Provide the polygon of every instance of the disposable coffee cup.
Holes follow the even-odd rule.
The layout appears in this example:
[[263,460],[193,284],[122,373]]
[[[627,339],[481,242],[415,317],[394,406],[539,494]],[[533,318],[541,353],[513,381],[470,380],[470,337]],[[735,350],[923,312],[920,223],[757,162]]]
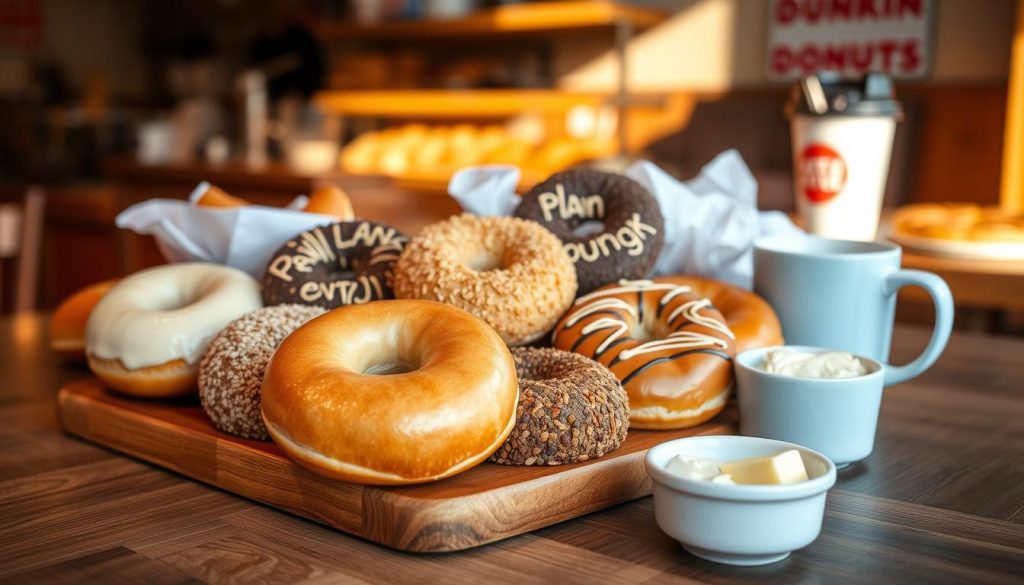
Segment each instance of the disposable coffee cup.
[[883,74],[871,73],[860,79],[843,78],[833,72],[823,72],[803,78],[794,89],[785,110],[791,121],[795,193],[797,209],[804,228],[815,235],[833,239],[872,241],[876,236],[891,155],[896,124],[903,116],[901,105],[895,98],[891,80]]

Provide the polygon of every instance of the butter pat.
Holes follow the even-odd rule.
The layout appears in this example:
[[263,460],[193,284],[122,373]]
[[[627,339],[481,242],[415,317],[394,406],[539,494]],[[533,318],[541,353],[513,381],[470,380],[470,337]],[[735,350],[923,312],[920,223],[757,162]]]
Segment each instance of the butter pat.
[[728,474],[736,484],[791,484],[809,480],[802,458],[797,450],[792,449],[773,456],[744,459],[723,464],[721,468],[721,473]]

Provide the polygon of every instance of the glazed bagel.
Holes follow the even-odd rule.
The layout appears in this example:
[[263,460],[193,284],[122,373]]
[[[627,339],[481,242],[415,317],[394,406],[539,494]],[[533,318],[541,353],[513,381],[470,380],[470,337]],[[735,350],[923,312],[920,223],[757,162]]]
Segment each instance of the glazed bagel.
[[[537,221],[561,240],[576,268],[579,294],[587,293],[607,283],[622,279],[646,278],[654,266],[663,245],[664,222],[657,200],[640,184],[622,175],[583,168],[575,168],[555,174],[526,193],[515,211],[516,217]],[[597,232],[579,233],[577,229],[590,222],[600,226]]]
[[623,281],[603,287],[579,298],[553,332],[553,345],[558,348],[578,352],[609,367],[629,394],[632,428],[665,429],[693,426],[711,418],[723,409],[733,382],[732,358],[742,349],[782,343],[781,329],[777,318],[767,303],[754,294],[721,282],[693,277],[665,277],[640,281]]
[[198,364],[212,338],[235,318],[261,307],[259,287],[255,280],[240,270],[212,264],[188,263],[150,268],[126,277],[105,294],[93,310],[86,327],[86,351],[90,368],[109,387],[127,394],[152,397],[183,395],[195,392]]
[[599,457],[619,447],[625,439],[629,425],[629,400],[620,383],[610,371],[600,364],[579,354],[550,348],[512,348],[519,383],[520,399],[517,408],[516,426],[506,441],[490,459],[496,463],[514,465],[556,465],[574,463]]
[[281,343],[268,364],[262,387],[262,415],[272,439],[295,461],[319,474],[347,481],[370,484],[407,484],[436,480],[461,472],[488,458],[506,439],[515,421],[518,392],[514,361],[504,342],[486,323],[457,308],[434,302],[401,300],[347,306],[326,313],[298,328]]
[[427,227],[407,245],[395,267],[395,294],[398,298],[435,300],[456,306],[482,319],[495,329],[509,345],[522,345],[543,337],[571,304],[576,292],[576,275],[571,261],[556,237],[535,222],[513,218],[485,217],[464,214]]
[[59,354],[66,359],[83,362],[86,360],[85,351],[85,332],[88,319],[92,311],[103,295],[117,283],[119,279],[113,279],[94,284],[77,291],[62,302],[53,313],[49,326],[49,342],[51,350]]

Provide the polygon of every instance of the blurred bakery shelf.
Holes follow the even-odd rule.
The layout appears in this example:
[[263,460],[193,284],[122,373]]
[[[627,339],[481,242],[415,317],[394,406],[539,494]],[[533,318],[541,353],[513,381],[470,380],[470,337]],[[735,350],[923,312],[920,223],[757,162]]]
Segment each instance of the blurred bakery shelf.
[[647,29],[667,20],[668,14],[659,10],[635,6],[608,0],[564,1],[508,5],[478,11],[456,19],[388,22],[377,24],[362,24],[347,22],[331,22],[322,24],[317,33],[324,42],[353,41],[424,41],[490,37],[498,35],[515,35],[530,36],[586,30],[611,30],[617,27],[628,27],[634,31]]
[[[415,90],[359,90],[325,91],[318,93],[313,100],[316,106],[326,112],[354,116],[369,116],[393,118],[505,118],[528,112],[548,114],[567,114],[573,107],[588,106],[596,109],[605,106],[618,106],[621,100],[618,95],[609,93],[568,92],[557,90],[533,89],[483,90]],[[630,108],[658,111],[665,108],[668,98],[663,94],[634,94],[626,98]]]

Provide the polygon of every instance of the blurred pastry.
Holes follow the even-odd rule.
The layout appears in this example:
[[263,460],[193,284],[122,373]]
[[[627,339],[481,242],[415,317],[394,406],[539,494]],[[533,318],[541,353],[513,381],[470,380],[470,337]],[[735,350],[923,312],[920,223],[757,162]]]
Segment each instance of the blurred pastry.
[[209,185],[206,189],[195,201],[195,205],[201,207],[226,208],[231,208],[247,206],[251,203],[244,199],[233,196],[213,185]]
[[352,221],[355,216],[350,199],[342,189],[333,185],[325,184],[315,190],[311,195],[303,211],[311,213],[315,213],[332,216],[341,221]]
[[76,292],[64,300],[57,308],[53,314],[49,325],[49,343],[52,350],[67,359],[84,362],[86,358],[85,353],[85,332],[88,319],[92,311],[103,295],[117,283],[120,279],[111,279],[88,286]]
[[985,207],[967,203],[929,203],[909,205],[898,209],[893,216],[892,226],[895,235],[905,235],[946,240],[1017,243],[1024,242],[1024,213],[996,207]]

